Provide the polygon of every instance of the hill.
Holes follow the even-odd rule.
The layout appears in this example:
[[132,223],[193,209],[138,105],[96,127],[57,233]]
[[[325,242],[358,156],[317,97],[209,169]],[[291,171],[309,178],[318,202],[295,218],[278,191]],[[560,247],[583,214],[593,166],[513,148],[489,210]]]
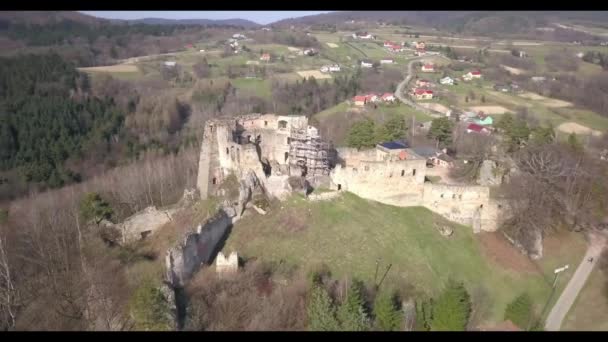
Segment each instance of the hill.
[[[262,26],[255,22],[249,20],[237,18],[217,20],[207,19],[175,19],[153,18],[142,18],[144,19],[128,20],[126,22],[135,24],[139,23],[153,25],[190,25],[213,26],[226,26],[241,27],[245,29],[252,29],[260,27]],[[125,22],[122,20],[111,20],[114,22]]]
[[608,19],[608,12],[604,11],[572,11],[568,12],[512,11],[496,12],[482,11],[353,11],[344,11],[287,19],[276,22],[272,25],[279,27],[294,25],[342,25],[352,21],[363,24],[380,22],[399,25],[414,25],[437,29],[454,33],[462,33],[490,35],[499,33],[510,34],[533,31],[535,28],[549,26],[557,22],[568,22],[573,20],[602,23]]
[[68,21],[91,25],[97,25],[110,22],[108,20],[88,15],[74,11],[0,11],[0,22],[3,22],[13,24],[19,24],[42,25],[55,24],[64,21]]
[[[223,249],[224,254],[236,251],[246,260],[255,258],[284,265],[305,268],[324,263],[336,277],[356,277],[368,283],[373,283],[377,260],[379,260],[378,282],[388,265],[392,265],[385,279],[384,286],[393,287],[413,286],[416,293],[436,294],[450,277],[464,282],[478,306],[475,310],[478,322],[501,322],[506,304],[523,291],[527,291],[534,298],[539,312],[546,301],[550,291],[545,279],[550,279],[553,266],[561,262],[579,260],[585,249],[583,240],[569,237],[570,247],[567,252],[551,248],[539,263],[532,262],[517,251],[500,235],[491,233],[473,234],[471,228],[449,222],[424,208],[419,207],[401,208],[363,199],[346,192],[340,198],[327,202],[308,202],[300,196],[295,196],[271,209],[267,215],[253,215],[236,223]],[[441,235],[434,224],[453,228],[454,234],[448,238]]]

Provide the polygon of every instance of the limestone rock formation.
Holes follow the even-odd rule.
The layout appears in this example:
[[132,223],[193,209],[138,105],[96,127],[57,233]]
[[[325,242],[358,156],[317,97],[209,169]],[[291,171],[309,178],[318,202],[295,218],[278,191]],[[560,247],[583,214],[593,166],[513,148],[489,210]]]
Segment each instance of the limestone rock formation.
[[479,171],[479,177],[477,183],[484,186],[494,186],[502,184],[502,174],[500,171],[496,162],[491,160],[484,160]]

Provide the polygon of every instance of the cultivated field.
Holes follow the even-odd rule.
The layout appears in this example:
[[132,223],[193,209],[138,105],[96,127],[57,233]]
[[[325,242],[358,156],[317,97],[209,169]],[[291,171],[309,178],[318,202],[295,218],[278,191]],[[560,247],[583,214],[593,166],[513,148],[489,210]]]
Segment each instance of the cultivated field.
[[560,124],[557,128],[561,131],[567,133],[572,133],[580,135],[587,135],[591,134],[595,136],[598,136],[602,134],[600,131],[592,129],[574,122],[567,122]]
[[[535,300],[537,312],[541,310],[549,295],[553,268],[565,262],[572,263],[579,260],[585,249],[584,241],[568,235],[569,248],[565,249],[551,246],[538,264],[523,257],[500,236],[495,236],[489,241],[481,235],[473,235],[471,228],[451,223],[422,207],[401,208],[365,200],[347,192],[337,199],[329,202],[309,202],[297,195],[279,204],[265,216],[255,214],[236,223],[224,247],[224,252],[237,251],[245,258],[258,258],[304,269],[323,263],[327,265],[336,278],[355,277],[373,285],[377,259],[381,275],[391,265],[383,285],[387,287],[402,287],[406,284],[413,285],[415,293],[436,294],[449,278],[464,281],[476,306],[475,315],[477,323],[494,323],[502,321],[506,305],[524,290]],[[454,234],[449,238],[442,237],[434,227],[434,221],[454,228]],[[559,291],[574,272],[568,269],[560,280]]]
[[449,108],[441,104],[437,103],[418,103],[420,106],[428,109],[443,113],[445,113],[450,110],[449,109]]
[[525,70],[512,67],[507,66],[505,65],[501,65],[501,67],[511,73],[511,74],[518,75],[525,73]]
[[475,111],[477,112],[482,111],[487,114],[503,114],[511,111],[504,107],[494,105],[496,106],[475,106],[469,107],[470,110]]
[[292,52],[297,52],[301,50],[300,48],[291,47],[287,47],[288,50]]
[[314,77],[316,79],[326,79],[333,78],[328,74],[323,73],[318,70],[307,70],[305,71],[297,71],[298,75],[304,78]]
[[328,42],[329,43],[325,43],[331,48],[338,48],[338,45],[337,44]]
[[519,94],[519,96],[529,99],[537,101],[542,101],[542,104],[548,107],[556,108],[567,107],[573,106],[573,104],[569,102],[557,99],[550,98],[539,95],[534,93],[528,92],[527,93]]

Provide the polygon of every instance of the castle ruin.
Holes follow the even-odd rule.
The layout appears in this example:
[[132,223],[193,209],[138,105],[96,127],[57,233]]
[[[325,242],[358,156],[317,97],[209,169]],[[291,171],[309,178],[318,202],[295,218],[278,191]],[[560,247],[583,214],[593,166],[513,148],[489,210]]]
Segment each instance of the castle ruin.
[[323,185],[337,191],[349,191],[361,197],[396,206],[423,206],[453,221],[473,227],[474,232],[495,231],[498,226],[498,213],[501,206],[492,200],[487,186],[436,184],[425,182],[426,160],[405,145],[393,142],[380,144],[374,149],[360,151],[350,148],[334,149],[321,139],[316,128],[309,125],[306,116],[283,116],[271,114],[252,114],[229,119],[209,120],[205,126],[200,158],[197,186],[203,199],[215,193],[225,177],[233,173],[240,179],[252,172],[256,174],[265,192],[273,197],[282,198],[291,192],[289,177],[303,178],[313,186]]

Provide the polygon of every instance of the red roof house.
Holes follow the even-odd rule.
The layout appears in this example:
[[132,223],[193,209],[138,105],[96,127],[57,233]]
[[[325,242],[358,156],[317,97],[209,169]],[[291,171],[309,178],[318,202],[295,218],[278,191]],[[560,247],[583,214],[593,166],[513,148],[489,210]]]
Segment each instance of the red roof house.
[[381,99],[386,102],[389,101],[394,101],[395,99],[394,94],[390,93],[386,93],[382,95]]
[[360,96],[355,96],[353,99],[353,101],[356,106],[364,106],[367,102],[367,96],[363,96],[359,95]]
[[433,72],[434,70],[434,65],[429,63],[422,65],[421,71],[426,72]]
[[486,135],[490,133],[488,129],[487,128],[477,124],[473,123],[472,123],[467,126],[467,133],[476,132],[474,133],[486,134]]

